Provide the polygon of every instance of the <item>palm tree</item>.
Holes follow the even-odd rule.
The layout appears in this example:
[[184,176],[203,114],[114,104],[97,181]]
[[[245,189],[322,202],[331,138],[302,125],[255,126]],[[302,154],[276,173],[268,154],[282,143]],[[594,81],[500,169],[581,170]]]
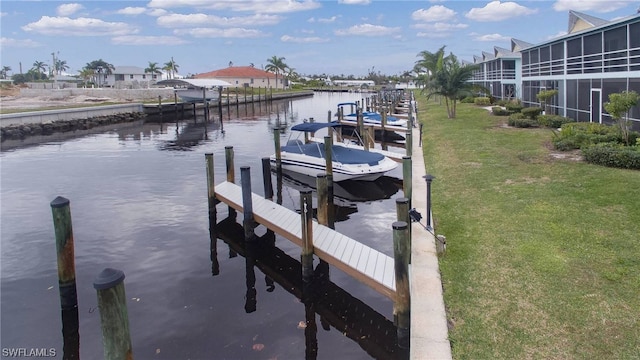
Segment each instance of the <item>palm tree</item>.
[[455,56],[451,54],[445,58],[441,52],[437,60],[436,71],[432,76],[426,88],[428,92],[428,98],[434,95],[440,95],[444,97],[447,109],[448,118],[455,118],[456,114],[456,110],[457,100],[464,95],[473,93],[474,85],[467,81],[473,76],[473,72],[477,70],[477,66],[470,65],[466,66],[462,65]]
[[32,70],[33,70],[38,73],[44,74],[46,71],[46,66],[45,62],[40,61],[36,61],[33,63]]
[[174,78],[175,74],[177,74],[179,66],[174,60],[172,56],[170,62],[165,63],[163,68],[161,69],[167,71],[169,78]]
[[95,70],[84,67],[86,68],[79,70],[79,72],[78,76],[83,79],[85,83],[87,82],[95,76]]
[[94,70],[102,69],[102,72],[103,70],[105,74],[112,74],[115,70],[115,66],[101,59],[99,59],[86,64],[84,68]]
[[421,79],[425,87],[428,85],[429,81],[439,69],[442,65],[444,60],[444,54],[445,46],[443,46],[434,53],[425,50],[421,52],[416,55],[422,58],[415,63],[413,71],[417,73],[422,73],[426,72],[426,76]]
[[6,79],[8,75],[8,72],[12,70],[11,67],[7,66],[3,66],[1,72],[2,79]]
[[66,61],[64,60],[56,59],[54,69],[56,73],[56,74],[61,75],[63,71],[65,71],[69,69],[69,66],[68,66]]
[[154,79],[156,75],[162,73],[162,70],[158,67],[158,63],[156,62],[149,62],[149,64],[147,68],[144,69],[145,73],[149,73],[153,75],[152,76]]
[[[272,56],[272,58],[268,59],[267,60],[268,64],[269,65],[265,66],[265,70],[270,72],[274,72],[276,76],[276,88],[277,90],[277,86],[278,74],[281,72],[285,73],[284,72],[287,67],[289,66],[284,63],[285,58],[283,57]],[[284,84],[283,87],[284,89]]]

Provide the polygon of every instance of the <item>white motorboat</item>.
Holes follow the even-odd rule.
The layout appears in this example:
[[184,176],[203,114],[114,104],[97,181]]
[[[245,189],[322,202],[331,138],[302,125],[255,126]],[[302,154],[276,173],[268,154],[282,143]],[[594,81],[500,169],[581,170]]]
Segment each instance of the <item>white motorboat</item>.
[[156,85],[173,86],[177,96],[181,98],[183,102],[204,102],[202,101],[213,102],[218,101],[222,88],[230,86],[231,84],[225,81],[214,79],[169,79],[157,82]]
[[[347,102],[345,103],[339,103],[337,106],[339,111],[343,111],[343,118],[344,120],[357,122],[357,113],[352,110],[357,107],[357,104],[352,102]],[[363,111],[362,114],[364,123],[375,124],[382,125],[382,114],[377,112]],[[387,116],[386,123],[387,125],[396,126],[406,126],[407,120],[392,116]],[[349,106],[351,109],[347,115],[344,110],[346,106]]]
[[[372,181],[377,179],[385,173],[396,168],[398,163],[381,154],[347,147],[335,143],[331,148],[332,154],[332,160],[333,180],[337,182],[347,180],[363,180]],[[320,143],[306,143],[296,139],[287,141],[287,145],[281,147],[281,163],[282,169],[299,173],[314,177],[318,174],[326,171],[326,164],[324,144]],[[293,126],[290,130],[304,132],[315,132],[328,127],[341,126],[335,122],[327,123],[303,123]],[[273,167],[276,163],[276,154],[269,157]]]

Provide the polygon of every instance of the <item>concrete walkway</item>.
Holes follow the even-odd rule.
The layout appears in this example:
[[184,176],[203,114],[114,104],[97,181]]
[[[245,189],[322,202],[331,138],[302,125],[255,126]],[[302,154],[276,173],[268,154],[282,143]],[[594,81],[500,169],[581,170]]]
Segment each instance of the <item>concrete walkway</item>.
[[426,196],[425,165],[422,149],[419,145],[420,141],[420,131],[415,127],[412,138],[412,207],[422,214],[421,224],[412,222],[412,261],[410,269],[411,303],[411,331],[410,358],[415,360],[434,359],[452,359],[450,343],[448,337],[447,321],[435,242],[435,236],[423,227],[426,223]]

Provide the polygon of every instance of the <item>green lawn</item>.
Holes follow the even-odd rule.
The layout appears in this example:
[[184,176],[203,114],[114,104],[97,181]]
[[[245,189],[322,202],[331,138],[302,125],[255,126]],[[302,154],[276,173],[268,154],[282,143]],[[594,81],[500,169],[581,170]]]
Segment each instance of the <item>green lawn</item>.
[[455,359],[640,359],[640,172],[596,166],[580,161],[554,158],[550,142],[552,135],[549,129],[519,129],[506,127],[506,117],[494,117],[488,111],[470,104],[459,104],[457,119],[447,119],[445,107],[418,95],[419,119],[424,125],[423,143],[427,172],[436,177],[432,186],[433,210],[437,233],[447,236],[447,253],[440,261],[446,306],[451,327],[450,338]]

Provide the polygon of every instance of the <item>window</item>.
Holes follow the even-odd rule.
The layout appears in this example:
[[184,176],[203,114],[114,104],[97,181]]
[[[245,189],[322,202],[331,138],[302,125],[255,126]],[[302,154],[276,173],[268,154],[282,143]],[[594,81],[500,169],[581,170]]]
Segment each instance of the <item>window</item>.
[[604,32],[604,40],[605,52],[607,52],[619,50],[623,50],[627,48],[627,36],[626,25],[625,27],[621,27]]
[[545,62],[550,60],[550,48],[549,46],[545,46],[545,47],[540,48],[540,62]]
[[600,33],[584,36],[584,55],[597,54],[602,53],[602,34]]
[[578,57],[582,55],[582,40],[581,38],[578,38],[570,40],[567,43],[567,57]]
[[134,75],[132,74],[130,74],[129,77],[130,79],[134,79]]
[[146,79],[146,74],[143,74],[142,77],[142,79]]
[[577,80],[567,80],[567,102],[566,104],[567,108],[573,108],[573,109],[577,108]]
[[564,57],[564,44],[562,43],[556,43],[551,46],[551,56],[552,60],[562,60]]

